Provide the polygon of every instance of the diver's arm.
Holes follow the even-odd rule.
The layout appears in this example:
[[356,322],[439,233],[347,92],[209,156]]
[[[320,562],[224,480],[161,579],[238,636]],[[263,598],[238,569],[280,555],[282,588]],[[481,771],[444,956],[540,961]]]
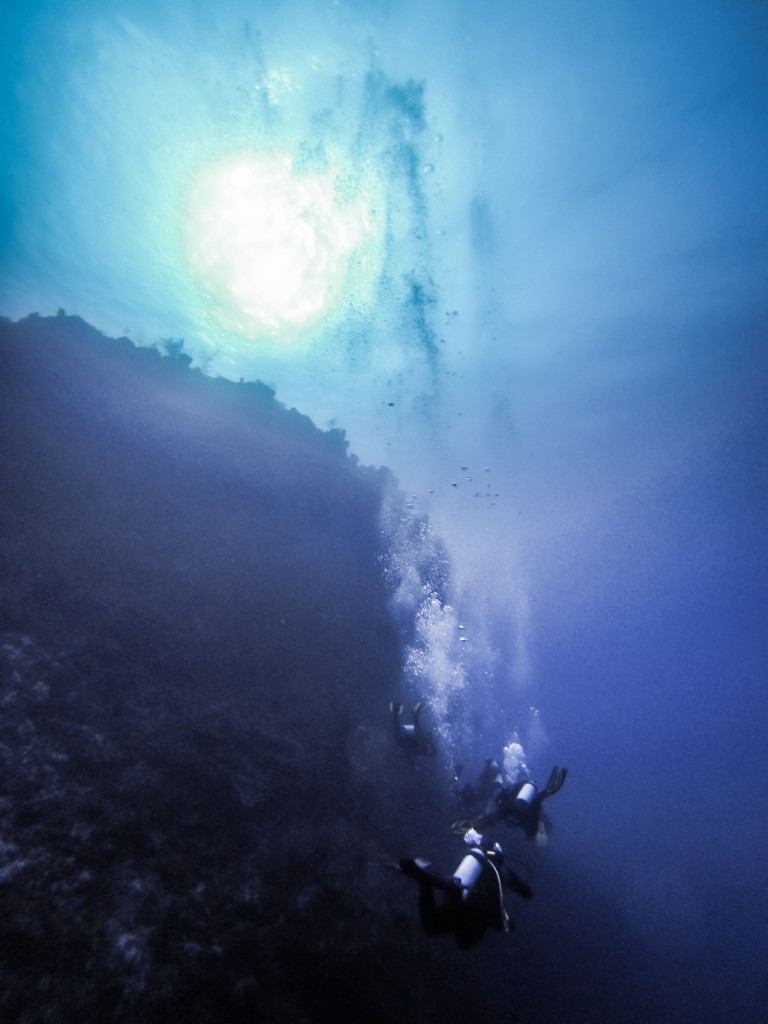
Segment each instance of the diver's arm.
[[451,831],[458,835],[463,836],[471,829],[481,831],[490,825],[494,824],[501,819],[499,815],[495,814],[491,814],[469,819],[460,819],[451,823],[450,827]]

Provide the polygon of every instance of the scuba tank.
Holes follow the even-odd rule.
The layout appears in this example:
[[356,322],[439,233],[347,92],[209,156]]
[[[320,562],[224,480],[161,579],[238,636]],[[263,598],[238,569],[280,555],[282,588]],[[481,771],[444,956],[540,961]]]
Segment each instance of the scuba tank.
[[486,855],[482,849],[482,836],[472,827],[464,836],[464,843],[471,848],[464,857],[454,872],[453,877],[454,884],[461,890],[462,901],[467,901],[474,887],[481,875],[486,862]]
[[534,805],[538,794],[536,786],[532,782],[528,781],[523,783],[514,799],[514,805],[516,810],[524,813],[531,810]]
[[463,901],[468,900],[474,887],[482,873],[486,860],[485,854],[479,849],[473,849],[463,858],[453,874],[454,883],[461,888],[461,896]]

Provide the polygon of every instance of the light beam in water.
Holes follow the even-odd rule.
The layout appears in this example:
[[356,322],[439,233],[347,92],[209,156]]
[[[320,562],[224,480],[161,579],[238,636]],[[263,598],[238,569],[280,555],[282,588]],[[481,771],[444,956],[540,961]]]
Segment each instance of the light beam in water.
[[191,273],[206,294],[206,308],[219,325],[254,342],[268,341],[286,345],[295,344],[320,322],[342,317],[347,310],[363,308],[371,299],[382,260],[381,212],[372,189],[346,177],[338,168],[298,171],[289,155],[240,154],[208,165],[196,174],[189,191],[184,232],[186,253]]

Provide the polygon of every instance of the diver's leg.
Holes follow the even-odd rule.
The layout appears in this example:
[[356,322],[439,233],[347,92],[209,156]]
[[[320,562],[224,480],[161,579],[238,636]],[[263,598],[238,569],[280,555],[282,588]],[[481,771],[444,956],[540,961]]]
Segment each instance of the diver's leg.
[[421,882],[420,887],[419,905],[420,919],[424,932],[430,935],[445,934],[453,930],[455,926],[455,910],[446,900],[439,905],[436,900],[433,886],[427,882]]
[[400,718],[402,713],[403,707],[401,703],[394,701],[390,702],[390,708],[393,718],[393,725],[395,740],[399,745],[402,741],[402,728]]

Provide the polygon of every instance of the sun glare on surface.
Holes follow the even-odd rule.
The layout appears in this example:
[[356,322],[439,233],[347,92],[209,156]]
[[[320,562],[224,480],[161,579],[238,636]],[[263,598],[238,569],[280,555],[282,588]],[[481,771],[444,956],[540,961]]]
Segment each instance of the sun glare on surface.
[[290,156],[265,156],[250,154],[223,159],[200,170],[189,191],[184,230],[186,253],[191,273],[207,295],[207,305],[220,326],[252,340],[292,345],[325,318],[342,315],[347,308],[364,305],[377,273],[377,251],[380,246],[379,218],[370,190],[352,186],[336,171],[296,171]]

